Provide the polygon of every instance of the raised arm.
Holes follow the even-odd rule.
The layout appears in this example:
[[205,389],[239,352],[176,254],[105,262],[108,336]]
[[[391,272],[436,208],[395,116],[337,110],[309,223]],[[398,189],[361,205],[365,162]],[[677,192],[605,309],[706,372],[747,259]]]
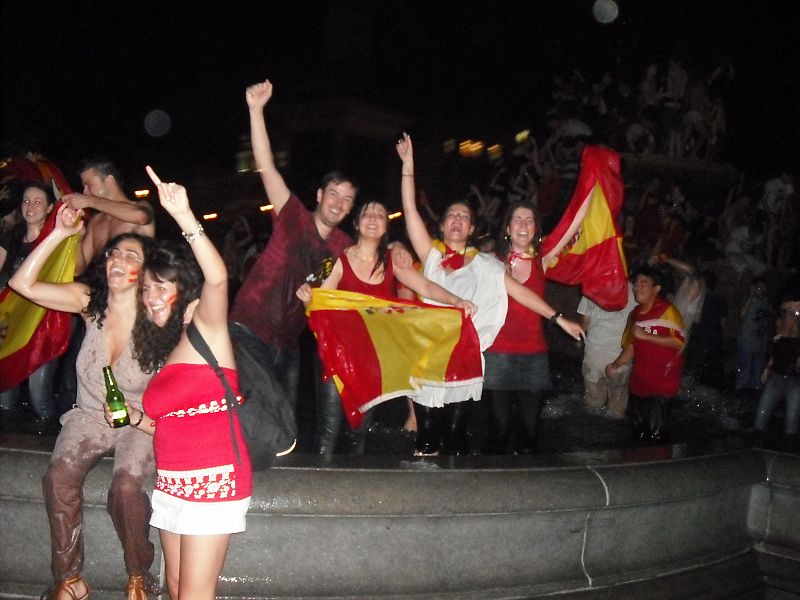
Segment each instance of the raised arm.
[[74,313],[80,313],[89,302],[89,291],[86,285],[74,282],[66,283],[50,283],[37,280],[47,260],[60,244],[72,235],[79,234],[83,228],[82,211],[75,211],[63,203],[58,210],[53,231],[34,248],[8,282],[9,286],[23,297],[45,308]]
[[[146,171],[157,187],[161,204],[180,228],[193,253],[202,272],[204,279],[199,302],[193,313],[194,320],[203,325],[218,339],[227,336],[228,288],[227,270],[223,259],[212,242],[204,233],[201,225],[191,210],[186,190],[183,186],[173,183],[165,183],[161,181],[151,167],[147,166]],[[216,352],[212,339],[207,339],[212,350]],[[224,359],[218,356],[222,365]]]
[[249,86],[246,91],[246,100],[249,108],[251,135],[251,141],[255,162],[268,198],[273,207],[274,213],[278,215],[289,199],[290,191],[275,164],[264,116],[264,108],[272,96],[273,86],[269,80]]
[[414,250],[420,260],[424,265],[432,246],[433,241],[421,216],[416,207],[414,169],[413,148],[410,136],[404,132],[402,139],[397,142],[396,150],[402,162],[401,179],[401,192],[404,215],[406,223],[407,234]]
[[421,275],[417,270],[412,267],[407,267],[399,268],[395,265],[394,272],[396,277],[401,283],[421,296],[428,298],[441,303],[455,306],[464,309],[467,314],[470,315],[477,313],[477,308],[472,302],[463,299],[448,291],[444,288]]
[[565,318],[548,304],[544,299],[512,278],[507,272],[504,279],[507,293],[518,302],[527,308],[549,320],[553,320],[569,335],[575,339],[580,340],[585,338],[585,333],[579,324]]

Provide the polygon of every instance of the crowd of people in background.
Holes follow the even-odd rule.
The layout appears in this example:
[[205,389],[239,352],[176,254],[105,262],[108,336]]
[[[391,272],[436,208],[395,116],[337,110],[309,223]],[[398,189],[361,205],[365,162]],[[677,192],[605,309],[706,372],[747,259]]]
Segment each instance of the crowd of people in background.
[[[723,197],[711,198],[686,179],[652,172],[643,179],[626,178],[625,202],[617,221],[630,271],[647,266],[663,270],[662,293],[680,310],[684,323],[686,372],[707,383],[736,392],[758,394],[763,387],[776,331],[790,331],[776,323],[786,287],[795,275],[800,220],[793,169],[778,167],[772,179],[751,182],[745,172]],[[673,52],[664,63],[654,62],[625,77],[621,68],[611,69],[592,83],[577,70],[553,76],[552,107],[541,116],[541,132],[523,131],[509,151],[490,157],[485,177],[470,182],[468,194],[456,199],[472,209],[470,244],[503,258],[509,208],[524,206],[535,212],[534,244],[554,227],[570,199],[578,176],[582,148],[588,143],[606,145],[625,155],[655,154],[673,158],[718,161],[724,159],[726,93],[735,74],[732,64],[723,61],[707,74],[691,72],[680,52]],[[227,268],[233,322],[248,323],[246,335],[274,343],[270,351],[276,372],[292,398],[298,396],[296,341],[302,321],[302,308],[253,311],[255,290],[267,289],[276,276],[263,265],[289,260],[286,247],[273,243],[283,235],[276,219],[270,232],[240,216],[219,243]],[[86,193],[65,198],[74,209],[88,208],[143,228],[153,220],[149,207],[134,210],[121,191],[118,174],[104,172],[108,166],[94,164],[81,174]],[[612,386],[596,358],[584,365],[587,408],[618,418],[625,414],[627,377]],[[332,223],[323,194],[315,212],[315,223],[333,236],[335,248],[327,240],[304,264],[291,266],[292,273],[312,271],[323,253],[339,254],[350,243]],[[276,172],[259,170],[277,215],[288,207],[295,213],[303,207],[281,181],[276,195]],[[441,214],[418,181],[415,200],[428,231],[436,234]],[[53,431],[52,411],[38,399],[37,374],[30,379],[30,398],[39,418],[39,431]],[[261,131],[259,117],[251,105],[253,147],[259,164],[272,152]],[[577,312],[588,330],[610,320],[585,298]],[[1,252],[14,259],[22,224],[3,233]],[[84,238],[79,270],[95,249],[110,235]],[[358,189],[347,179],[334,174],[333,185],[353,188],[337,198],[354,199]],[[3,408],[14,408],[16,390],[3,397]],[[274,322],[274,333],[260,315],[265,311]],[[4,271],[12,273],[15,265],[4,257]],[[28,230],[38,225],[26,216]],[[633,290],[627,313],[635,305]],[[593,347],[591,335],[585,353]],[[605,347],[606,356],[617,349]],[[414,428],[413,414],[407,424]]]

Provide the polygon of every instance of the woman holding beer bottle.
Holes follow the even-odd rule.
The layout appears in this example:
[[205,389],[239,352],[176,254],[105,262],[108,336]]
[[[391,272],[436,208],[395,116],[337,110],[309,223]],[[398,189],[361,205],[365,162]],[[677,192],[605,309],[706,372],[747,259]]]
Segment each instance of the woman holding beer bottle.
[[107,506],[123,549],[125,566],[129,576],[126,591],[129,599],[145,600],[147,591],[155,591],[158,585],[148,572],[154,557],[154,546],[149,540],[150,504],[146,490],[155,473],[152,438],[133,426],[110,427],[103,416],[106,393],[102,368],[110,366],[129,405],[140,408],[142,395],[152,373],[136,360],[132,332],[136,318],[140,274],[152,241],[137,234],[127,233],[113,238],[90,265],[81,282],[49,283],[38,279],[44,264],[60,243],[83,230],[82,213],[61,205],[54,229],[28,256],[8,283],[17,293],[45,308],[80,314],[86,324],[86,332],[77,360],[78,385],[76,406],[61,418],[62,427],[43,481],[44,498],[51,529],[52,569],[56,585],[48,597],[56,600],[89,598],[89,586],[83,578],[82,486],[86,475],[101,458],[114,451],[114,468]]

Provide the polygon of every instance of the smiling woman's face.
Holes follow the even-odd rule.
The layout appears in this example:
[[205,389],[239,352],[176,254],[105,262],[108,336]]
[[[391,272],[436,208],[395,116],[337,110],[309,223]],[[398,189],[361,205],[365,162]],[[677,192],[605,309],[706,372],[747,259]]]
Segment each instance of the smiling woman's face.
[[178,291],[175,283],[168,281],[160,281],[154,278],[149,271],[146,271],[143,278],[142,295],[142,300],[147,314],[151,321],[162,328],[168,321],[177,298]]

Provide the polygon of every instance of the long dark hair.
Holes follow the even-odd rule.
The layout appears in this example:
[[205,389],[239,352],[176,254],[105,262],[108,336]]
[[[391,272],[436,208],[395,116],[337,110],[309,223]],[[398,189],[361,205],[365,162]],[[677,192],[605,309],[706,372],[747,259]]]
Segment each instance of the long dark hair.
[[382,202],[378,201],[366,201],[357,211],[353,221],[354,228],[360,237],[359,221],[370,206],[381,206],[387,214],[387,230],[379,241],[378,247],[376,253],[376,261],[370,274],[371,276],[381,271],[385,271],[386,256],[389,242],[388,237],[389,229],[388,214],[388,210]]
[[538,211],[534,205],[528,201],[522,200],[511,202],[505,212],[501,227],[497,236],[497,242],[495,251],[498,258],[505,263],[508,255],[511,250],[511,241],[506,232],[509,227],[515,211],[520,208],[528,209],[533,213],[536,230],[535,235],[532,241],[532,245],[534,252],[538,254],[540,249],[542,236],[539,216]]
[[158,370],[164,363],[170,352],[176,347],[184,328],[184,315],[188,305],[200,296],[203,283],[202,272],[195,258],[187,245],[164,240],[158,240],[149,254],[144,269],[152,278],[160,282],[168,281],[175,284],[177,293],[176,301],[172,305],[169,318],[163,327],[156,326],[149,318],[144,308],[141,295],[139,297],[139,308],[133,330],[134,349],[133,354],[143,371],[149,373]]
[[[18,265],[18,256],[20,264],[24,257],[20,257],[25,245],[24,239],[27,233],[27,222],[22,218],[8,230],[5,249],[7,254],[4,265],[1,270],[13,275],[13,271]],[[46,181],[31,181],[19,186],[19,200],[17,204],[17,209],[21,208],[25,193],[28,189],[33,188],[43,191],[45,193],[48,207],[52,206],[55,202],[55,196],[53,190],[52,185]],[[45,214],[45,221],[49,218],[49,214]]]
[[143,257],[146,263],[154,242],[151,238],[133,232],[129,232],[113,237],[92,260],[85,271],[78,279],[89,288],[89,301],[83,312],[101,328],[105,317],[105,313],[108,307],[108,284],[106,270],[106,252],[117,246],[119,242],[128,239],[138,241],[142,247]]

